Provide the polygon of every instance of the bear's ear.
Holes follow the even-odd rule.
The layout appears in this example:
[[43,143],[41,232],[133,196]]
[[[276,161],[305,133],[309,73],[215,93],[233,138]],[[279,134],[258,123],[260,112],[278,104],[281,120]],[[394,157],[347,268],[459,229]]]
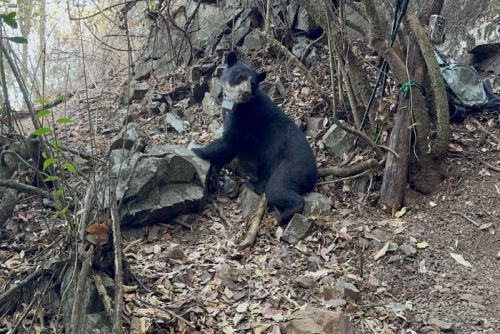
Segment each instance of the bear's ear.
[[228,66],[229,67],[233,66],[238,60],[237,56],[235,52],[231,52],[227,55],[226,62]]
[[267,72],[265,71],[263,72],[261,72],[257,74],[257,83],[261,83],[262,82],[266,79],[267,75]]

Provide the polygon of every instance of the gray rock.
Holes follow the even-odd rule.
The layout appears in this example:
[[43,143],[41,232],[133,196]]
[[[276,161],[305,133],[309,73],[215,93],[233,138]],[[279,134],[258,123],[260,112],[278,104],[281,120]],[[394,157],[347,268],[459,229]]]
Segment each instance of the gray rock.
[[327,214],[331,212],[332,207],[332,203],[331,199],[324,195],[316,192],[305,194],[304,199],[304,207],[303,211],[304,215],[309,216],[316,216],[322,214]]
[[188,70],[187,77],[188,75],[188,81],[192,83],[198,83],[200,80],[202,76],[202,71],[199,65],[192,65]]
[[305,118],[306,124],[306,129],[305,133],[307,137],[308,136],[313,137],[317,135],[323,127],[323,125],[324,119],[320,117],[307,117]]
[[277,91],[281,98],[282,97],[286,97],[287,95],[286,89],[282,81],[278,76],[275,81],[275,84]]
[[222,94],[222,87],[221,80],[218,78],[215,77],[211,79],[210,84],[210,95],[214,98],[219,98]]
[[125,85],[124,90],[122,97],[122,103],[125,104],[129,103],[135,100],[141,100],[145,97],[148,92],[150,88],[149,84],[146,82],[132,81],[130,84],[129,97],[127,102],[127,96],[126,92],[129,85]]
[[167,113],[165,117],[165,119],[166,125],[173,129],[178,133],[182,133],[186,130],[185,129],[184,121],[172,113]]
[[306,237],[312,228],[314,224],[312,220],[300,214],[295,214],[290,221],[283,234],[282,239],[286,242],[290,244],[297,244],[298,242]]
[[246,9],[238,19],[235,23],[234,26],[235,27],[232,32],[232,42],[236,45],[241,45],[246,35],[250,32],[251,24],[251,19],[250,15],[251,9]]
[[217,103],[217,100],[208,93],[205,93],[205,95],[202,102],[202,107],[204,112],[209,115],[215,115],[218,113],[219,107]]
[[453,324],[453,323],[446,322],[435,318],[431,318],[428,322],[429,325],[437,327],[439,329],[444,332],[453,332],[455,331],[455,327]]
[[214,134],[217,138],[222,136],[223,132],[223,128],[219,123],[218,121],[214,119],[209,125],[208,128],[209,131]]
[[338,126],[334,124],[329,129],[323,137],[322,142],[329,153],[337,157],[343,158],[342,157],[347,154],[354,141],[354,137],[338,127]]
[[359,290],[352,284],[347,282],[341,281],[337,281],[335,284],[335,289],[340,292],[341,296],[346,299],[354,300],[358,300],[360,298],[361,294]]
[[358,194],[366,194],[368,190],[370,178],[368,176],[364,175],[363,175],[352,180],[351,187],[352,192]]
[[309,256],[307,259],[307,269],[312,272],[319,270],[321,261],[319,257],[312,255],[314,256]]
[[112,139],[110,146],[108,150],[108,153],[116,149],[123,149],[121,148],[131,150],[135,145],[136,151],[142,151],[145,146],[145,140],[147,136],[137,123],[131,122],[126,125],[119,134]]
[[248,50],[256,50],[261,49],[264,45],[265,42],[262,36],[256,31],[253,31],[246,35],[246,36],[243,43],[243,47]]
[[[79,332],[84,333],[100,334],[111,333],[111,328],[112,326],[105,313],[104,308],[94,284],[87,278],[84,285],[84,289],[85,289],[81,303],[82,320]],[[61,284],[61,295],[65,292],[65,297],[62,301],[61,310],[63,314],[64,324],[66,332],[70,333],[72,307],[75,301],[76,281],[74,278],[74,268],[71,268],[66,271]]]
[[193,99],[196,103],[202,102],[206,93],[208,92],[209,87],[207,83],[205,82],[198,82],[200,83],[196,83],[191,86],[191,95]]
[[287,264],[291,264],[291,260],[287,246],[283,245],[282,245],[279,250],[278,255],[279,259],[284,263]]
[[178,215],[199,211],[203,203],[204,197],[204,191],[203,187],[194,184],[184,183],[177,184],[173,183],[155,187],[148,195],[148,196],[130,204],[127,211],[122,213],[122,224],[131,225],[144,225],[159,222],[165,222],[173,218]]
[[308,289],[313,287],[316,285],[316,281],[311,277],[303,275],[295,279],[294,285],[295,285],[301,288]]
[[237,197],[239,192],[239,183],[231,177],[229,176],[225,176],[224,178],[223,189],[229,198],[233,199]]
[[168,106],[166,103],[158,101],[153,101],[148,104],[147,109],[151,114],[164,114],[167,110],[168,112]]
[[294,29],[303,31],[308,32],[310,32],[318,28],[318,26],[307,12],[303,7],[299,7],[294,28]]
[[324,302],[325,306],[329,307],[327,308],[332,308],[334,309],[338,307],[343,306],[347,304],[346,300],[342,299],[331,299]]
[[247,218],[251,213],[255,211],[257,206],[260,199],[260,196],[253,192],[249,187],[245,186],[242,191],[240,197],[241,207],[242,213],[244,218]]
[[300,59],[304,59],[304,63],[308,66],[310,66],[316,59],[317,58],[316,53],[316,47],[313,46],[309,47],[310,42],[308,38],[304,36],[299,36],[296,43],[292,48],[292,52],[296,57]]
[[329,311],[308,306],[303,310],[296,311],[290,316],[290,320],[287,324],[286,329],[286,334],[354,334],[354,328],[348,317],[339,312]]
[[401,244],[400,248],[406,256],[415,256],[417,252],[416,248],[413,245],[406,243],[402,245]]

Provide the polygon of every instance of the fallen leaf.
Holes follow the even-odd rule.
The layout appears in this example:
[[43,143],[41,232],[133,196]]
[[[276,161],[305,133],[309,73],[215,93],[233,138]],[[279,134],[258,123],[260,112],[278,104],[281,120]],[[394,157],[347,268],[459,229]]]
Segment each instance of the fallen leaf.
[[430,201],[429,204],[431,208],[433,208],[437,206],[438,204],[432,201]]
[[416,246],[418,249],[424,249],[428,247],[430,245],[425,241],[424,241],[417,243]]
[[399,218],[403,216],[407,213],[407,208],[405,207],[403,207],[393,215],[397,218]]
[[386,255],[387,252],[389,248],[390,242],[386,242],[384,246],[374,255],[374,259],[377,260]]
[[249,304],[248,302],[244,302],[240,304],[239,304],[236,309],[237,312],[240,313],[244,313],[248,310]]
[[231,299],[234,295],[234,294],[227,286],[224,290],[224,295],[229,299]]
[[464,259],[463,256],[463,255],[450,252],[451,257],[460,264],[461,264],[466,267],[472,267],[471,263]]

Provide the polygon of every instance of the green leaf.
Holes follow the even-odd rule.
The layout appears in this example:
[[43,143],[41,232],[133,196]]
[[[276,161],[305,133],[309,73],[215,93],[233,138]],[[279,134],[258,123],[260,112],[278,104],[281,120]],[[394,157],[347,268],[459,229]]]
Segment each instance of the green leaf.
[[55,158],[48,158],[50,159],[46,159],[43,164],[43,171],[45,171],[48,167],[52,165],[56,162],[57,162],[57,159]]
[[43,117],[48,116],[50,114],[50,110],[46,109],[45,109],[43,110],[42,110],[36,113],[35,117],[38,119],[42,118]]
[[65,124],[74,123],[72,119],[67,117],[62,117],[56,120],[57,124],[63,125]]
[[6,109],[4,107],[0,107],[0,115],[2,115],[6,113]]
[[34,135],[46,135],[52,133],[52,130],[50,128],[44,127],[40,127],[42,128],[39,128],[33,132],[31,133]]
[[60,144],[57,142],[49,142],[49,143],[54,149],[58,150],[60,148]]
[[64,163],[63,166],[63,168],[74,174],[76,174],[77,170],[77,168],[73,165],[75,164],[69,163]]
[[44,159],[48,159],[49,158],[49,154],[47,152],[43,151],[42,154],[41,154]]
[[50,101],[47,99],[42,99],[44,98],[36,100],[35,101],[36,103],[43,104],[50,104]]
[[12,12],[6,15],[2,15],[2,18],[5,23],[14,29],[16,29],[18,28],[18,24],[15,18],[16,14],[16,12]]
[[26,44],[28,43],[28,41],[25,37],[19,36],[15,36],[17,37],[7,37],[8,40],[15,43]]
[[60,178],[57,176],[49,176],[45,178],[44,181],[47,182],[51,182],[56,181]]
[[[55,193],[56,198],[60,199],[61,198],[64,196],[64,193],[62,189],[57,189]],[[61,213],[65,213],[63,212],[64,208],[61,210],[60,211]],[[67,212],[67,207],[65,207],[66,209]]]
[[67,100],[67,97],[64,95],[58,95],[55,99],[56,102],[59,102]]

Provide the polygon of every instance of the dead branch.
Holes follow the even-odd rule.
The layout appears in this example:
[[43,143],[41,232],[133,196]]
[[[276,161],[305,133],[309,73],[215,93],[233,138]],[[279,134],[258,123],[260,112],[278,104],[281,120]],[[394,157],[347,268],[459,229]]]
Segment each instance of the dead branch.
[[485,166],[494,171],[499,172],[500,172],[500,167],[497,167],[490,164],[482,160],[479,161],[485,165]]
[[8,334],[13,334],[17,333],[19,327],[23,321],[32,309],[33,305],[40,295],[40,291],[37,289],[34,296],[33,296],[31,301],[26,307],[24,311],[13,326],[7,333]]
[[110,205],[112,225],[113,237],[114,262],[115,270],[115,296],[114,300],[115,304],[113,324],[113,333],[119,334],[123,333],[122,321],[123,303],[123,267],[121,233],[120,226],[121,222],[119,217],[118,208],[116,201],[116,195],[114,192]]
[[331,175],[337,177],[347,177],[351,176],[356,175],[365,171],[373,168],[379,165],[379,161],[375,159],[368,159],[368,160],[355,163],[349,166],[343,167],[334,167],[322,168],[318,169],[318,175],[321,177],[329,176]]
[[52,198],[49,192],[46,191],[36,187],[21,183],[15,181],[9,180],[0,179],[0,186],[2,187],[6,187],[18,190],[19,191],[31,193],[36,194],[42,197],[50,199]]
[[267,200],[265,194],[263,194],[260,199],[255,210],[248,220],[248,229],[245,237],[243,241],[238,244],[238,248],[243,248],[250,247],[254,242],[260,226],[261,220],[264,214],[267,207]]
[[94,247],[90,246],[89,250],[83,254],[83,262],[79,273],[78,274],[78,281],[76,285],[75,293],[74,302],[72,309],[70,323],[70,333],[75,334],[80,333],[81,323],[81,319],[84,309],[81,305],[84,299],[85,289],[85,284],[87,280],[91,267],[92,260],[94,253]]
[[486,135],[493,139],[493,140],[497,142],[498,145],[500,145],[500,138],[496,136],[496,135],[489,131],[480,124],[480,122],[475,119],[472,119],[472,121],[478,128],[478,129]]
[[168,314],[174,318],[181,321],[192,328],[196,328],[195,324],[193,322],[189,321],[173,312],[169,310],[158,305],[153,304],[145,300],[141,299],[136,299],[136,301],[137,301],[144,304],[154,308],[156,308]]
[[0,297],[0,305],[4,305],[5,301],[8,299],[20,289],[22,288],[29,283],[37,278],[44,272],[44,268],[39,268],[33,272],[24,279],[17,284],[13,286],[8,290],[3,293]]
[[462,217],[471,223],[475,226],[479,228],[481,225],[481,224],[475,221],[463,213],[455,211],[451,211],[452,214],[458,215]]
[[107,293],[106,289],[99,274],[94,272],[92,276],[97,290],[99,294],[104,305],[105,311],[107,315],[109,320],[112,321],[113,317],[113,310],[112,301],[108,294]]

